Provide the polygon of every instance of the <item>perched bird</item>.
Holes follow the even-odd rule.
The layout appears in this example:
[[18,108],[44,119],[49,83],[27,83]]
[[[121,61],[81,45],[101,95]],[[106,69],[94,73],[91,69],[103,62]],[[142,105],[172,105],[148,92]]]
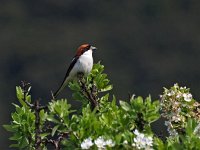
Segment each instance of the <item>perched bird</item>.
[[58,95],[64,88],[68,83],[68,82],[78,78],[79,75],[87,76],[90,72],[92,70],[93,64],[93,58],[92,54],[95,49],[96,51],[96,47],[94,47],[89,44],[82,44],[77,50],[76,54],[72,60],[70,65],[69,66],[69,67],[62,83],[58,89],[54,94],[54,98],[56,98]]

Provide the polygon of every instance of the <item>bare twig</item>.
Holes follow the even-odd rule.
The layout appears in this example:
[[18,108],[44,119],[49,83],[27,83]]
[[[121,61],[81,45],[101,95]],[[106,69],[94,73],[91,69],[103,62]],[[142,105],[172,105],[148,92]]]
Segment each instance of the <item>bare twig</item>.
[[41,150],[41,146],[42,140],[40,134],[41,134],[40,123],[40,112],[42,109],[46,109],[48,107],[46,106],[40,106],[39,101],[40,100],[36,100],[34,104],[33,111],[34,109],[35,117],[35,149],[37,150]]
[[52,90],[51,93],[52,100],[55,100],[54,94]]
[[34,107],[35,109],[35,118],[36,116],[35,123],[35,148],[36,150],[40,150],[41,149],[40,146],[41,142],[40,131],[41,133],[40,128],[40,118],[39,114],[41,109],[40,108],[39,104],[39,100],[36,100],[35,103]]
[[91,93],[93,97],[95,100],[96,102],[97,100],[97,93],[98,91],[96,85],[94,83],[94,78],[92,78],[91,82],[92,86],[90,90],[91,90]]
[[60,150],[61,149],[60,144],[65,137],[68,136],[69,133],[67,132],[65,133],[60,133],[57,138],[58,139],[52,140],[54,139],[47,139],[45,142],[47,146],[48,143],[53,145],[55,149],[56,150]]

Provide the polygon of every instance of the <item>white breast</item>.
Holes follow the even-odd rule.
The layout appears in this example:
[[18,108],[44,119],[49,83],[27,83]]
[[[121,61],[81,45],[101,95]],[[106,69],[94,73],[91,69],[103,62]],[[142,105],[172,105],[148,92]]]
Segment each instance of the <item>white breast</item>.
[[92,50],[89,50],[87,51],[83,54],[80,56],[75,65],[70,74],[70,76],[77,76],[77,73],[84,73],[84,75],[88,75],[92,69],[93,65],[93,63]]

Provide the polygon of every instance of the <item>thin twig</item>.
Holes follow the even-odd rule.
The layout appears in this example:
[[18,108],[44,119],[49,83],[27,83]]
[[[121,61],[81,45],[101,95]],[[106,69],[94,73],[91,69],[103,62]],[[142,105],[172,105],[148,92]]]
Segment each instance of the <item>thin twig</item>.
[[98,91],[96,85],[94,83],[94,78],[92,78],[91,82],[92,86],[90,90],[94,100],[97,101],[97,93]]
[[53,91],[51,91],[51,94],[52,100],[55,100],[55,97]]
[[69,132],[65,132],[67,133],[60,133],[57,138],[58,139],[52,140],[54,139],[46,139],[45,144],[46,142],[46,146],[48,143],[53,145],[55,149],[56,150],[60,150],[61,148],[60,144],[65,137],[68,136]]
[[39,114],[41,109],[40,108],[39,104],[39,100],[36,100],[35,103],[34,108],[35,106],[35,118],[36,116],[35,121],[35,148],[36,150],[40,150],[40,148],[41,150],[40,145],[42,141],[41,142],[40,131],[41,133],[40,128],[40,118]]

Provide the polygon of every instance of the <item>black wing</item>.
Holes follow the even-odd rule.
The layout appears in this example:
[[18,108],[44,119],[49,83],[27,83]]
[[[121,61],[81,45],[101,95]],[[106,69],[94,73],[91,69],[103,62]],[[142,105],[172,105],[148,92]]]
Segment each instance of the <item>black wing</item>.
[[79,57],[80,56],[75,56],[72,60],[72,61],[68,69],[63,81],[62,82],[60,86],[56,92],[54,93],[54,97],[58,97],[57,96],[62,89],[64,88],[64,84],[66,80],[69,75],[69,74],[77,61]]

